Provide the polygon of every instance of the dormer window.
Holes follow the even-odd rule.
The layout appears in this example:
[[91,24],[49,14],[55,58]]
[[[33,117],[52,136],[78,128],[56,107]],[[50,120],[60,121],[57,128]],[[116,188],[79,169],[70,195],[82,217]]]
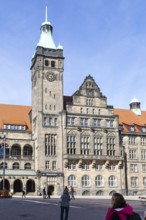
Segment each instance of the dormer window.
[[146,132],[146,127],[142,127],[141,130],[142,132]]
[[130,126],[130,131],[132,132],[136,131],[135,130],[134,126]]
[[9,130],[26,130],[26,126],[24,125],[16,125],[10,124],[12,125],[8,124],[4,124],[4,129]]

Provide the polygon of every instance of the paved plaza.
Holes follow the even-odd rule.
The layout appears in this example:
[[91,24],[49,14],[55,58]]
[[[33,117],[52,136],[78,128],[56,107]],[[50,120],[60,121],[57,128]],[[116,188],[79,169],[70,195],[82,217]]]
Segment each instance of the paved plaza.
[[[29,220],[58,220],[60,219],[60,215],[59,198],[44,199],[40,198],[27,198],[16,197],[18,198],[6,199],[0,199],[0,216],[1,220],[22,220],[20,219]],[[77,199],[71,201],[70,207],[69,218],[68,220],[83,220],[104,220],[107,209],[110,203],[110,199],[98,199],[96,196],[96,199],[86,198],[75,198]],[[144,200],[131,200],[127,202],[129,203],[133,206],[135,211],[143,215],[143,213],[146,208],[146,201]]]

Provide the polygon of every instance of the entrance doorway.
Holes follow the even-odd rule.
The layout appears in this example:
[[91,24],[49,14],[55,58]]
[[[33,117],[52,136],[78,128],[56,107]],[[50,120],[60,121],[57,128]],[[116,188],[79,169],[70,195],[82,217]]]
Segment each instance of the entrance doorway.
[[[6,179],[4,180],[5,182],[4,183],[5,185],[5,189],[9,191],[10,191],[10,184],[8,180]],[[2,190],[3,189],[3,179],[0,183],[0,190]]]
[[52,185],[48,185],[47,193],[51,195],[53,194],[54,190],[54,186]]
[[18,192],[22,192],[23,186],[22,181],[18,179],[14,181],[14,193]]
[[34,180],[31,179],[27,181],[26,185],[26,189],[27,193],[31,192],[35,192],[35,184]]

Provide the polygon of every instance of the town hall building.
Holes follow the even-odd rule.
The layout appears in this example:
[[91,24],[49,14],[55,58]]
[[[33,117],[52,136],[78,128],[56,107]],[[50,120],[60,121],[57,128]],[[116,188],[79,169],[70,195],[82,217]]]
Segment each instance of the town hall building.
[[12,193],[19,193],[24,189],[29,194],[38,195],[45,187],[46,191],[51,191],[53,195],[60,195],[65,186],[73,186],[75,190],[75,194],[80,196],[89,195],[95,196],[102,195],[110,195],[114,192],[120,192],[126,195],[138,195],[146,193],[146,111],[141,111],[140,103],[135,97],[130,104],[129,109],[115,109],[112,105],[108,105],[106,96],[103,95],[94,79],[91,75],[87,75],[79,87],[72,96],[64,96],[63,91],[64,57],[62,45],[56,46],[52,35],[53,25],[48,21],[47,16],[45,22],[41,24],[40,36],[35,53],[32,59],[31,70],[32,92],[32,106],[25,106],[0,104],[0,189],[6,188]]

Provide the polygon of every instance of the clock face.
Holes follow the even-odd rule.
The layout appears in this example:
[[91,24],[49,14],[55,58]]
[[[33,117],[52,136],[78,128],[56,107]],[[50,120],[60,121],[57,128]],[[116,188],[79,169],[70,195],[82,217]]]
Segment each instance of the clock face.
[[52,72],[48,73],[46,73],[46,79],[51,82],[55,80],[56,78],[55,74]]

